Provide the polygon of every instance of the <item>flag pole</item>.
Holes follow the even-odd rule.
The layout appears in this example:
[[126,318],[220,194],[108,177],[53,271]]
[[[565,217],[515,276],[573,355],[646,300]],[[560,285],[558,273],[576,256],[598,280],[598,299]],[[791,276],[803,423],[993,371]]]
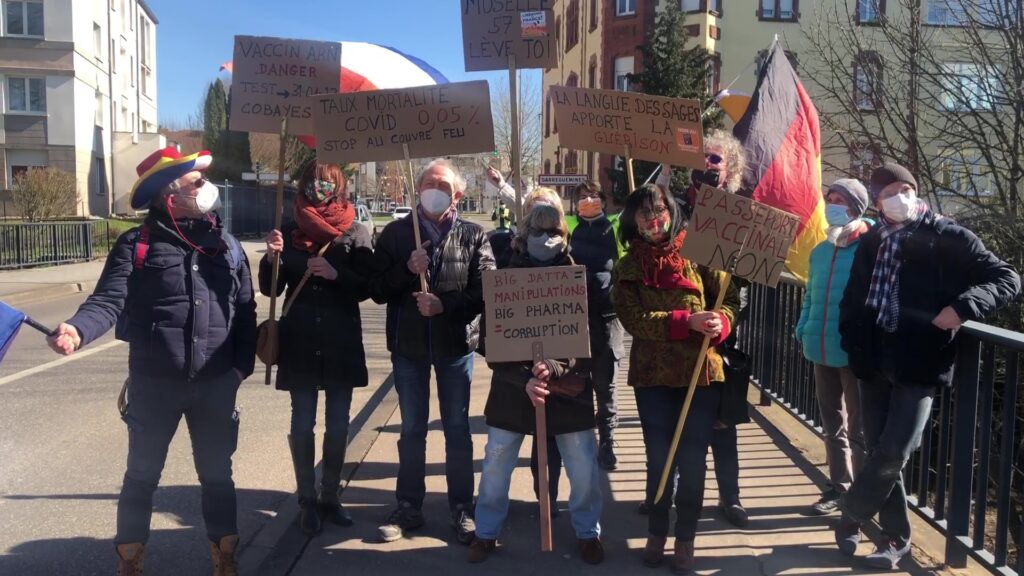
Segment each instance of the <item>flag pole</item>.
[[29,326],[48,336],[52,336],[56,335],[56,330],[49,328],[30,317],[25,315],[23,322]]
[[[288,127],[288,117],[284,116],[281,121],[278,162],[278,179],[275,206],[274,229],[280,231],[282,227],[284,196],[284,177],[287,133]],[[280,254],[276,253],[272,258],[272,265],[270,303],[268,330],[268,339],[271,346],[277,348],[278,328],[276,318],[277,290],[280,268]],[[271,385],[273,365],[267,364],[265,375],[265,385]],[[257,174],[257,182],[260,175]]]
[[632,193],[635,189],[635,180],[633,164],[631,156],[630,146],[628,144],[624,146],[624,158],[627,174],[628,193]]

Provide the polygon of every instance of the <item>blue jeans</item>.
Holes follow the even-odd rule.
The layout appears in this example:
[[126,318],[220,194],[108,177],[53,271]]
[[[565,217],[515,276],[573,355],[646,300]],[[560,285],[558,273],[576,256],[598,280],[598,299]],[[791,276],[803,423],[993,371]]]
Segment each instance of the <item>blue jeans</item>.
[[911,530],[902,475],[903,468],[912,453],[920,445],[924,428],[931,413],[936,387],[899,383],[890,376],[882,374],[871,381],[860,381],[861,413],[867,449],[867,457],[862,468],[842,498],[842,510],[847,517],[862,524],[868,522],[877,514],[883,535],[890,540],[898,539],[903,543],[910,542]]
[[633,387],[645,444],[647,463],[647,478],[646,495],[647,501],[653,503],[648,518],[648,531],[654,537],[668,537],[673,494],[677,516],[674,534],[679,541],[690,542],[694,540],[703,505],[705,480],[707,471],[706,458],[718,412],[722,389],[717,385],[697,387],[672,467],[679,476],[675,483],[672,475],[661,500],[655,503],[656,493],[685,398],[688,389],[665,387]]
[[235,487],[232,477],[232,457],[237,447],[239,416],[235,403],[240,378],[233,369],[214,379],[188,382],[181,380],[148,378],[132,374],[128,392],[129,406],[123,419],[128,426],[129,438],[127,466],[118,503],[116,544],[146,543],[149,536],[154,494],[163,470],[169,446],[183,416],[186,421],[191,438],[193,457],[201,488],[202,511],[209,540],[216,542],[225,536],[237,534],[237,509]]
[[474,355],[436,360],[432,363],[427,360],[413,360],[394,353],[392,359],[395,384],[398,395],[402,424],[399,443],[399,467],[396,495],[398,501],[408,503],[417,509],[421,508],[425,494],[425,463],[430,391],[430,371],[433,366],[446,449],[446,475],[450,508],[472,504],[474,481],[472,444],[468,412],[474,361]]
[[[325,398],[325,436],[338,439],[344,442],[347,438],[350,419],[350,409],[354,389],[346,387],[335,387],[324,390]],[[315,426],[319,394],[317,388],[290,389],[292,409],[291,424],[291,435],[296,436],[312,434]]]
[[[573,526],[578,538],[583,539],[595,538],[600,535],[600,520],[603,504],[603,500],[599,483],[600,479],[596,458],[597,446],[593,430],[583,431],[555,436],[570,483],[569,507]],[[509,508],[509,491],[512,474],[516,466],[524,435],[489,426],[486,449],[475,514],[477,536],[483,539],[497,539],[500,533]]]

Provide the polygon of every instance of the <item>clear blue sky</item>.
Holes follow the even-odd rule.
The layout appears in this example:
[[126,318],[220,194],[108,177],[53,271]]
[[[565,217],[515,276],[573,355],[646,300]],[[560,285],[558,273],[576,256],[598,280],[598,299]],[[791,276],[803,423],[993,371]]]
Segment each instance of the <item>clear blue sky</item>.
[[196,108],[208,83],[218,77],[219,66],[232,58],[234,34],[342,41],[363,41],[387,45],[425,60],[453,81],[489,79],[493,91],[499,83],[507,83],[507,72],[483,73],[468,73],[464,71],[459,0],[207,0],[197,3],[183,3],[177,0],[147,0],[159,21],[157,31],[158,101],[160,124],[170,121],[183,122]]

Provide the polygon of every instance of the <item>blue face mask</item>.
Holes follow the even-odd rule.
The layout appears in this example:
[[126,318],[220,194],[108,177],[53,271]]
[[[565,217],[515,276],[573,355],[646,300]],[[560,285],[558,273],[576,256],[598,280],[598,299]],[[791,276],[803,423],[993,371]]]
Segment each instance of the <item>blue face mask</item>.
[[848,212],[848,207],[836,204],[826,204],[825,214],[827,223],[831,226],[844,226],[854,219],[850,216]]

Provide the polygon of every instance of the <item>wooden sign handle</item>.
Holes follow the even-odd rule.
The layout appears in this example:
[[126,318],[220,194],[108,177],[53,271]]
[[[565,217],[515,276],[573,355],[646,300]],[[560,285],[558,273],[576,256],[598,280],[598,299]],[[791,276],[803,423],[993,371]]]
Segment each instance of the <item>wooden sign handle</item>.
[[631,152],[629,145],[624,146],[624,159],[627,175],[628,193],[632,193],[635,189],[635,178]]
[[[538,456],[538,488],[541,543],[541,549],[544,553],[553,551],[553,543],[551,521],[551,504],[550,499],[547,443],[546,414],[546,405],[535,406],[536,427],[534,440]],[[534,364],[544,360],[543,343],[535,341],[532,346]]]
[[[660,502],[663,496],[673,468],[672,464],[677,450],[700,375],[706,373],[703,369],[710,343],[710,337],[705,335],[691,376],[686,396],[664,466],[654,501],[656,503]],[[717,296],[715,304],[712,310],[720,310],[723,304],[725,296],[732,278],[732,274],[727,272],[724,277]]]
[[[411,216],[413,220],[414,237],[416,246],[414,247],[417,251],[422,245],[418,214],[418,208],[415,204],[414,192],[415,180],[412,167],[408,145],[407,143],[403,143],[403,149],[405,160],[405,168],[403,171],[407,184],[407,189],[410,195],[410,203],[413,204],[411,211]],[[421,273],[419,276],[421,292],[425,293],[429,292],[425,274]]]
[[[278,162],[278,177],[275,206],[274,229],[280,231],[282,226],[284,195],[284,178],[286,147],[286,139],[288,131],[288,117],[284,116],[281,122]],[[276,346],[277,338],[276,306],[277,302],[277,291],[280,269],[280,254],[275,254],[272,258],[272,265],[271,286],[268,333],[268,337],[271,346]],[[265,385],[270,385],[272,378],[272,366],[267,364],[265,374]],[[257,182],[260,177],[257,173]]]
[[510,159],[512,172],[515,176],[516,214],[517,225],[521,226],[524,221],[523,204],[523,197],[524,181],[521,163],[521,142],[519,108],[520,101],[519,97],[516,58],[514,53],[509,53],[509,66],[510,116],[511,139]]

